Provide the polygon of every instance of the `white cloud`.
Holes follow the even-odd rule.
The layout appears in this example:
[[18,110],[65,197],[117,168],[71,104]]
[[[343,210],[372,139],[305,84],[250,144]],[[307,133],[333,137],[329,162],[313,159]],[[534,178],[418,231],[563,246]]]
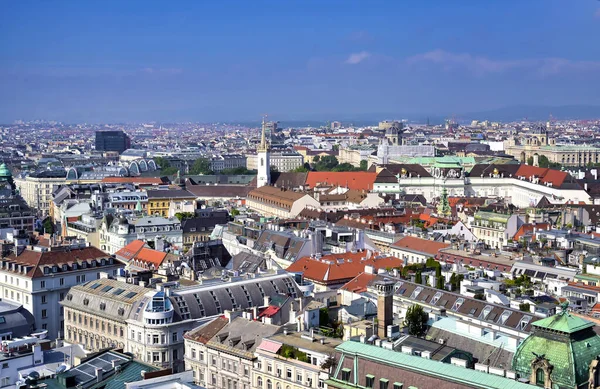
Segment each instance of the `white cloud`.
[[353,65],[358,64],[362,62],[371,56],[370,52],[363,51],[362,52],[354,53],[349,56],[344,63]]
[[523,70],[531,70],[543,76],[551,75],[567,71],[595,71],[600,70],[600,62],[594,61],[585,61],[571,60],[563,58],[549,58],[505,60],[492,59],[467,53],[453,53],[438,49],[432,51],[420,54],[410,57],[406,60],[408,64],[413,65],[424,63],[430,63],[438,65],[446,70],[450,70],[459,68],[466,69],[477,75],[500,73],[516,69]]

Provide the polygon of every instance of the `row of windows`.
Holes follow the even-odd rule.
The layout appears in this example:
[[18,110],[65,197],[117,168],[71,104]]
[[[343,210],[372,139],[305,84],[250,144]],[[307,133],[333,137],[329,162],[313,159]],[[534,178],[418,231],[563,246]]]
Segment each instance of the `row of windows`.
[[124,335],[124,328],[121,326],[114,325],[110,322],[104,320],[94,319],[85,315],[76,313],[69,310],[67,312],[67,320],[71,322],[86,326],[97,331],[101,331],[107,334],[107,335],[111,335],[123,337]]
[[[164,334],[147,334],[146,340],[146,344],[167,344],[166,335]],[[177,332],[172,332],[171,337],[171,342],[174,343],[178,341],[179,337]],[[130,335],[130,339],[136,341],[136,331],[132,328]],[[137,335],[137,341],[141,343],[142,341],[142,332],[138,330]]]

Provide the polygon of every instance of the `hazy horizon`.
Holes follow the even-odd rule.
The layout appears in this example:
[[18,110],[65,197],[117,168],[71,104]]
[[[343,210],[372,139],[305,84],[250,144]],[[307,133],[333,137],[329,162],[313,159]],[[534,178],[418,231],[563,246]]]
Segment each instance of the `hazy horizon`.
[[[515,116],[512,120],[529,117],[541,120],[548,116],[571,118],[567,106],[574,115],[582,112],[585,120],[600,117],[600,47],[592,37],[600,36],[600,1],[582,0],[574,3],[557,0],[533,0],[525,2],[488,1],[480,4],[466,0],[417,2],[299,1],[283,2],[201,2],[161,3],[144,1],[118,2],[5,2],[0,5],[0,25],[5,39],[0,42],[0,123],[40,119],[75,123],[252,121],[267,113],[276,120],[369,120],[413,118],[422,120],[489,112],[498,116],[477,118],[499,120]],[[533,108],[531,113],[522,112],[525,107]],[[392,115],[397,117],[371,117],[375,115]]]

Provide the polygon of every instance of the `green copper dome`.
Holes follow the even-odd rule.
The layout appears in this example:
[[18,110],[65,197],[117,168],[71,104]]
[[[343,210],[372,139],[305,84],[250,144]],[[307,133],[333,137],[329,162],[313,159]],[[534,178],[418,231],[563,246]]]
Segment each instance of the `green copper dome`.
[[589,378],[590,365],[600,354],[600,338],[593,330],[594,324],[579,317],[573,315],[565,310],[561,313],[532,323],[533,332],[518,347],[513,357],[512,368],[520,377],[530,379],[530,383],[540,385],[543,380],[550,380],[552,388],[579,388],[587,385]]
[[1,165],[0,163],[0,178],[5,178],[12,177],[12,175],[6,164],[2,163]]

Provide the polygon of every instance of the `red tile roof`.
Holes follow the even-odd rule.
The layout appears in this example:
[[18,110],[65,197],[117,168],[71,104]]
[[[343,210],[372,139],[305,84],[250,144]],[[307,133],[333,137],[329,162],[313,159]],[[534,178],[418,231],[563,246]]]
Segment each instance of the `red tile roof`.
[[140,240],[135,240],[122,248],[115,253],[116,256],[125,260],[129,261],[134,258],[137,253],[145,246],[145,242]]
[[539,223],[535,225],[531,224],[523,224],[515,234],[513,237],[513,240],[518,240],[525,235],[530,234],[532,234],[532,241],[535,241],[535,236],[533,233],[534,227],[538,230],[544,230],[548,228],[549,227],[549,223]]
[[522,164],[515,174],[517,177],[521,176],[528,179],[533,176],[539,177],[539,184],[545,184],[551,183],[553,187],[560,187],[569,175],[567,172],[552,169],[533,166]]
[[335,284],[346,283],[364,271],[366,265],[373,266],[376,270],[380,269],[401,267],[403,263],[401,259],[391,256],[381,256],[373,254],[368,251],[360,251],[355,253],[349,252],[341,254],[334,254],[326,255],[319,259],[307,257],[300,258],[287,268],[287,272],[303,273],[305,278],[316,282],[327,284]]
[[43,252],[26,249],[18,256],[13,252],[6,256],[6,260],[25,266],[30,266],[33,268],[25,275],[32,278],[44,276],[43,269],[46,266],[51,266],[55,265],[60,268],[65,264],[70,266],[71,264],[85,262],[95,259],[108,258],[108,254],[93,246],[89,246],[82,248],[67,249],[63,247],[53,247],[51,250]]
[[139,240],[135,240],[118,251],[115,254],[117,258],[122,259],[128,262],[137,261],[133,263],[138,266],[149,268],[153,266],[155,269],[159,267],[167,256],[167,253],[147,248],[145,242]]
[[450,244],[428,240],[410,236],[405,236],[390,246],[393,248],[396,248],[401,250],[404,249],[425,253],[435,257],[440,249],[448,248]]
[[373,172],[309,172],[305,184],[311,188],[321,185],[326,185],[348,187],[349,189],[364,190],[373,190],[373,185],[377,177],[377,173]]
[[347,283],[342,286],[339,290],[344,290],[355,293],[362,293],[367,291],[367,287],[378,275],[374,274],[363,272]]

